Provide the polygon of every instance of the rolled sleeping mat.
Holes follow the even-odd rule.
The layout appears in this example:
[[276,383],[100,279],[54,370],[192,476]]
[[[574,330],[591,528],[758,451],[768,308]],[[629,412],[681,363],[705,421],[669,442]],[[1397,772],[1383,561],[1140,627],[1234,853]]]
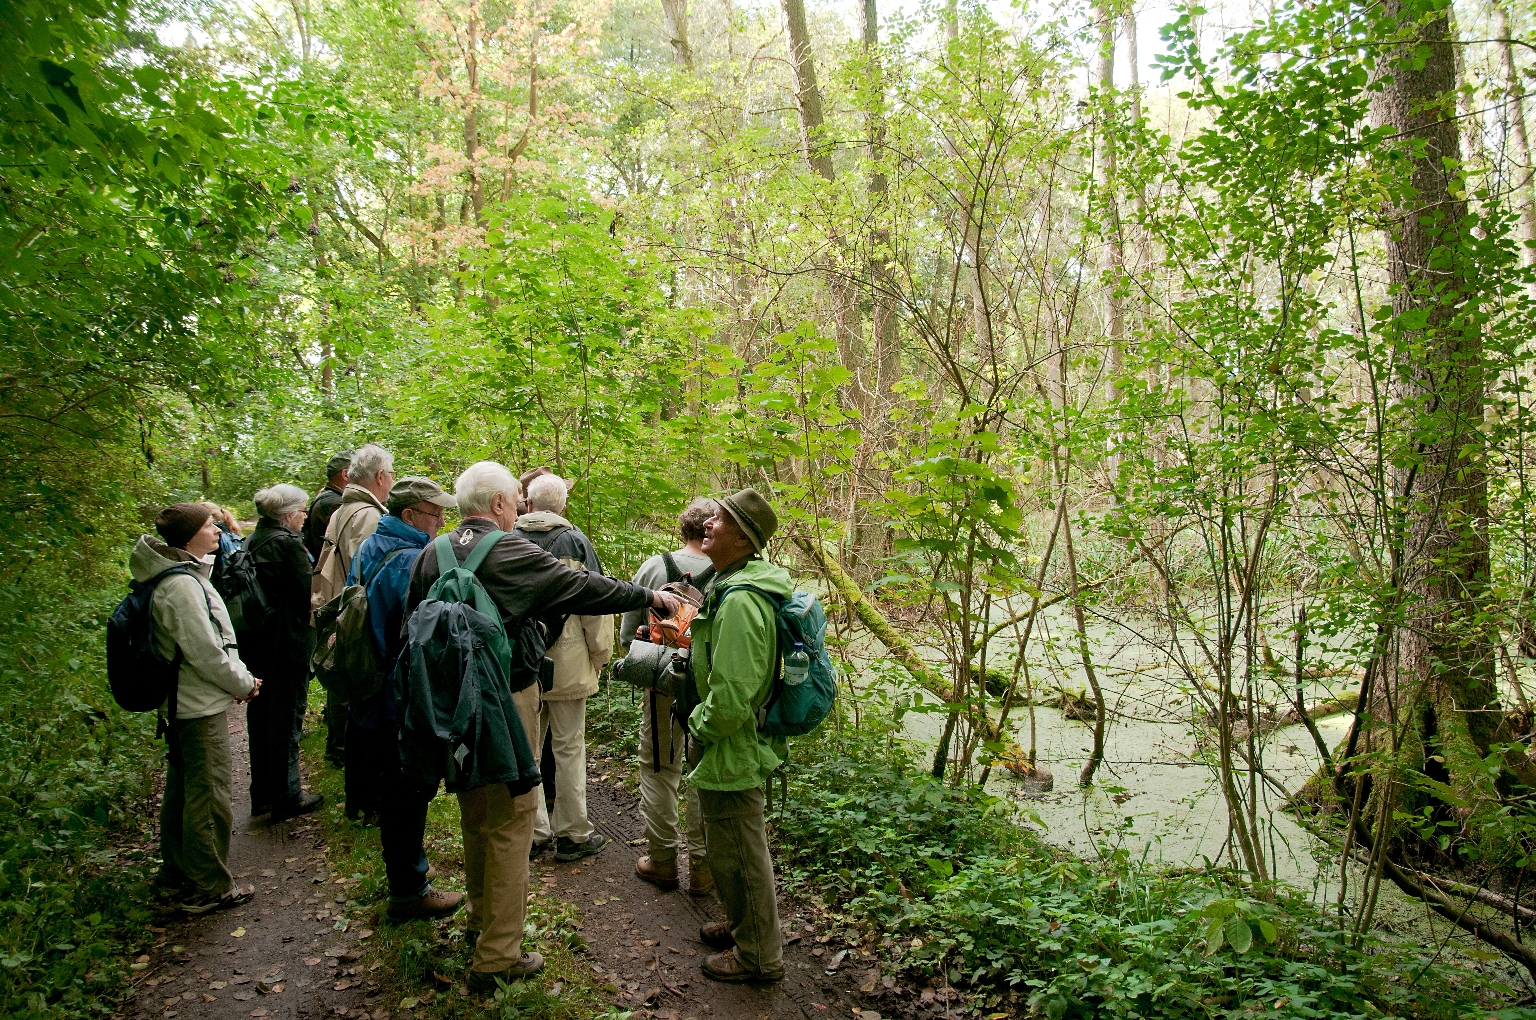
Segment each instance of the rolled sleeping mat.
[[613,677],[620,682],[639,688],[657,688],[659,693],[669,697],[673,695],[671,674],[668,667],[678,650],[670,647],[637,640],[632,643],[626,656],[613,664]]

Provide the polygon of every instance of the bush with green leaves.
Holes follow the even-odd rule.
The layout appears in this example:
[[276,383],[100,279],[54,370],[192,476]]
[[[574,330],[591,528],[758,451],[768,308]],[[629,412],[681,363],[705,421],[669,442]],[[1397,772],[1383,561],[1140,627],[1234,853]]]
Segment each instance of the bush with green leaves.
[[[1378,932],[1359,946],[1346,925],[1292,888],[1256,889],[1229,872],[1170,872],[1147,867],[1118,850],[1092,862],[1066,856],[1026,829],[1012,804],[968,786],[952,786],[933,780],[909,743],[888,733],[846,730],[799,742],[793,747],[788,798],[772,818],[785,886],[795,894],[819,897],[847,921],[888,935],[892,967],[920,977],[941,975],[952,984],[990,996],[1013,992],[1032,1013],[1054,1018],[1245,1016],[1256,1010],[1275,1017],[1458,1017],[1490,1015],[1478,995],[1508,996],[1509,989]],[[1536,1011],[1507,1007],[1497,1015],[1536,1017]]]

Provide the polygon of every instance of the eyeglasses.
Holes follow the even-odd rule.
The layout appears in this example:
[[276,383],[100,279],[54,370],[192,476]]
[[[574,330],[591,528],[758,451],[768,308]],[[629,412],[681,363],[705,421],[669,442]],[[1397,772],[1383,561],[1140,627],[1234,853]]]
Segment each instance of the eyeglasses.
[[414,507],[410,507],[409,510],[418,516],[429,517],[440,522],[444,517],[445,511],[440,509],[435,513],[420,510]]

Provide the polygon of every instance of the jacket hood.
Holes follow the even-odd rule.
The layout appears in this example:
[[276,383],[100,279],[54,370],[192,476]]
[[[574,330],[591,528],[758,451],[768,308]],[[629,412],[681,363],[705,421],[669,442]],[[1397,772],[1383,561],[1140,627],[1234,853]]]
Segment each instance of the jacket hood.
[[738,584],[750,584],[771,594],[786,597],[793,593],[793,581],[788,571],[784,568],[770,563],[760,558],[753,558],[748,560],[744,566],[728,575],[719,578],[717,583],[725,587]]
[[374,534],[380,536],[384,536],[392,540],[391,548],[406,545],[422,548],[429,544],[431,538],[427,533],[408,524],[401,518],[391,513],[381,517]]
[[386,511],[384,504],[370,491],[359,485],[349,483],[343,493],[341,505],[360,502],[367,503],[377,508],[382,512]]
[[550,511],[532,511],[526,514],[519,515],[516,525],[517,530],[532,532],[547,532],[559,527],[573,527],[570,522],[558,514]]
[[212,556],[199,559],[181,549],[171,547],[158,537],[142,534],[131,553],[130,562],[131,575],[136,582],[145,582],[176,566],[190,566],[204,577],[210,576],[212,567]]

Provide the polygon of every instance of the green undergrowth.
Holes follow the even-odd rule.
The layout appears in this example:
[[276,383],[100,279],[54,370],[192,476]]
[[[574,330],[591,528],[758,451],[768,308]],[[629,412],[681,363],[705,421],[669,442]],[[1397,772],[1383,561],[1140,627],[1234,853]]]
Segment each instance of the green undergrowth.
[[125,714],[114,706],[104,684],[104,625],[120,591],[71,589],[41,561],[0,585],[0,1016],[22,1020],[106,1015],[113,1011],[131,975],[128,948],[148,942],[152,915],[145,905],[155,856],[146,836],[155,813],[154,777],[163,757],[163,745],[152,739],[154,716]]
[[[378,1005],[396,1015],[408,1015],[416,1020],[465,1015],[467,1010],[504,1020],[588,1020],[629,1015],[612,1009],[593,977],[582,934],[583,922],[576,906],[536,892],[527,912],[524,948],[541,952],[547,964],[537,977],[502,988],[491,998],[470,994],[463,981],[472,955],[464,936],[464,910],[447,919],[392,923],[387,917],[387,886],[378,830],[345,820],[342,772],[325,766],[323,725],[318,718],[325,695],[316,688],[311,699],[310,724],[317,730],[303,741],[306,786],[325,794],[328,801],[318,817],[327,842],[327,866],[332,873],[353,879],[356,894],[349,903],[348,925],[370,929],[358,972],[379,983]],[[457,799],[441,792],[431,803],[424,843],[427,856],[439,871],[435,886],[463,892],[462,847]]]
[[1536,1017],[1536,1010],[1503,1006],[1516,996],[1485,973],[1434,961],[1419,946],[1397,943],[1379,934],[1357,948],[1337,921],[1298,892],[1281,886],[1269,902],[1225,872],[1168,872],[1139,864],[1121,851],[1092,862],[1062,855],[1027,829],[1012,803],[934,780],[905,740],[867,725],[863,731],[826,732],[793,745],[787,803],[780,799],[771,820],[784,888],[828,913],[832,924],[859,928],[881,947],[882,971],[954,986],[978,1015],[1037,1015],[1051,1017],[1395,1017],[1434,1018]]

